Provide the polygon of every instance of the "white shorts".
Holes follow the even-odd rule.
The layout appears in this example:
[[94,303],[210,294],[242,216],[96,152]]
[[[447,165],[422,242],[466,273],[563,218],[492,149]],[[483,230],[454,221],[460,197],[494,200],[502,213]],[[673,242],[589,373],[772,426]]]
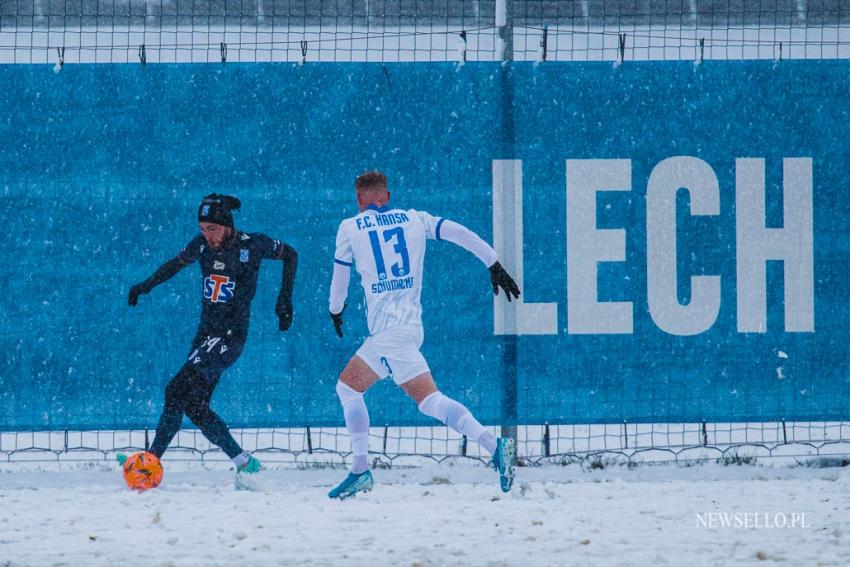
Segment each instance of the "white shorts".
[[360,358],[381,378],[390,377],[396,384],[400,385],[422,374],[430,371],[429,367],[420,350],[424,338],[423,327],[419,325],[399,325],[381,331],[367,338],[355,354]]

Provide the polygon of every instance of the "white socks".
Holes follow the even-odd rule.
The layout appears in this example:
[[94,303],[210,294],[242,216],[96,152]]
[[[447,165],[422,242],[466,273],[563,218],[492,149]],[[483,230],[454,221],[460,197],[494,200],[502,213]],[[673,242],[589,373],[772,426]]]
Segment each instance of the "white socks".
[[237,468],[247,463],[248,461],[249,455],[247,452],[243,452],[236,456],[231,459],[234,464]]
[[350,437],[351,450],[353,455],[352,473],[357,474],[364,472],[368,469],[368,446],[369,414],[363,398],[363,394],[338,381],[336,386],[336,390],[343,408],[345,421]]
[[[426,397],[418,407],[421,412],[442,422],[455,431],[475,441],[491,455],[496,451],[496,438],[480,424],[465,406],[438,391]],[[359,474],[368,470],[368,446],[369,414],[363,398],[363,394],[338,381],[336,385],[336,391],[342,405],[346,426],[350,435],[350,441],[353,458],[351,473]]]
[[474,440],[492,455],[496,449],[496,438],[482,426],[465,406],[437,391],[426,397],[418,406],[421,412],[442,422],[455,431],[464,435],[468,438]]

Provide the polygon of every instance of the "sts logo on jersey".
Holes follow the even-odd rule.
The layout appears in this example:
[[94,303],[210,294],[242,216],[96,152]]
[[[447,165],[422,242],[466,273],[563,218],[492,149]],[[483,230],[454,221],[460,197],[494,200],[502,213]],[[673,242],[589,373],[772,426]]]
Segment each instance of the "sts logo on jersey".
[[229,276],[216,274],[212,274],[204,279],[204,298],[208,299],[214,303],[225,303],[233,298],[233,291],[235,287],[235,282],[231,282]]

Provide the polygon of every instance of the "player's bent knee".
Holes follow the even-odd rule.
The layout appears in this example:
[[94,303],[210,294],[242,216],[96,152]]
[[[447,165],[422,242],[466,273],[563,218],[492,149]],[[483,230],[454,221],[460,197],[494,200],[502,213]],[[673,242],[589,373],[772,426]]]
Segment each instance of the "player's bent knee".
[[425,398],[418,406],[421,412],[442,422],[451,428],[459,431],[462,426],[462,422],[469,413],[468,409],[458,402],[446,396],[439,391],[436,391]]
[[336,385],[336,392],[343,406],[345,406],[350,403],[362,399],[363,395],[362,393],[357,391],[345,383],[341,380],[339,380]]
[[194,423],[199,426],[203,423],[210,421],[212,412],[209,405],[209,401],[203,398],[191,397],[187,402],[184,411],[187,416]]
[[404,391],[409,396],[419,405],[430,396],[439,392],[429,371],[427,371],[399,384]]
[[436,391],[425,397],[418,405],[419,410],[424,414],[439,420],[445,422],[445,410],[443,400],[448,398],[439,391]]
[[191,421],[197,425],[197,422],[203,419],[206,409],[195,404],[190,403],[186,405],[185,410],[186,415]]
[[190,421],[201,429],[204,429],[215,421],[212,412],[207,408],[194,408],[191,410],[187,407],[186,414]]

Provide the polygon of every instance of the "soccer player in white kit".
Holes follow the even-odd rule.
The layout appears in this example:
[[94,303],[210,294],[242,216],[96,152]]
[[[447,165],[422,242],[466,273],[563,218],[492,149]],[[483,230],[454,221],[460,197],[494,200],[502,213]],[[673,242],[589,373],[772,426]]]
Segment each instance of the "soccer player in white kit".
[[390,377],[414,400],[423,413],[437,419],[456,431],[475,441],[493,456],[493,465],[499,473],[501,489],[508,493],[513,481],[514,440],[507,438],[496,438],[480,424],[465,406],[441,393],[435,384],[427,363],[419,350],[423,341],[420,300],[426,239],[447,240],[468,250],[489,267],[494,294],[498,295],[500,287],[508,301],[520,294],[519,287],[498,261],[496,252],[476,234],[459,224],[421,211],[397,209],[388,206],[390,195],[385,174],[375,171],[360,174],[355,183],[359,214],[340,223],[336,239],[335,261],[330,296],[330,312],[337,334],[342,337],[342,315],[349,285],[351,267],[356,266],[366,298],[368,326],[370,334],[339,376],[336,391],[342,404],[346,426],[350,435],[353,458],[351,472],[343,482],[329,492],[329,497],[342,499],[371,490],[374,481],[368,466],[368,442],[369,414],[363,398],[364,392],[381,378]]

